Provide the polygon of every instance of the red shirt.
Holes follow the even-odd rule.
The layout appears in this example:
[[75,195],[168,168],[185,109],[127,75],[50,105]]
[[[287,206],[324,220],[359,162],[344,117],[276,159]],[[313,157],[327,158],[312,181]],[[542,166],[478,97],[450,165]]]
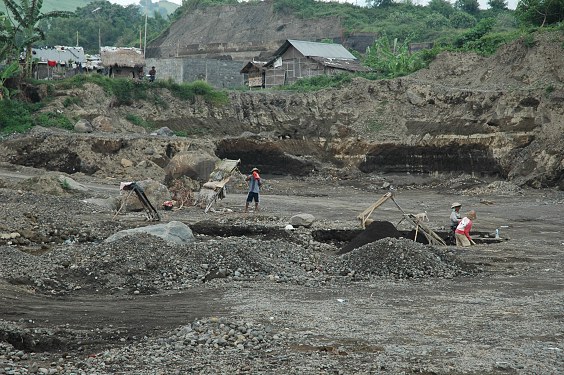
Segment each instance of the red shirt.
[[466,217],[464,217],[459,223],[455,231],[455,233],[462,234],[466,236],[469,240],[472,240],[469,234],[472,226],[472,221]]

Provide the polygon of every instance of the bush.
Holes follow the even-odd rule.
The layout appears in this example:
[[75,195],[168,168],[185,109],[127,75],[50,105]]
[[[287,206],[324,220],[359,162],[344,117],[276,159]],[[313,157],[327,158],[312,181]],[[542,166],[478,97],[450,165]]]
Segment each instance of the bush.
[[77,97],[66,97],[63,102],[63,106],[66,108],[74,104],[79,104],[81,100]]
[[159,81],[155,82],[158,87],[165,88],[171,91],[172,94],[176,97],[183,100],[188,100],[195,102],[196,96],[201,96],[206,102],[214,104],[226,104],[228,101],[228,97],[226,93],[215,89],[205,81],[197,81],[190,83],[184,83],[180,84],[176,83],[171,80],[166,81]]
[[496,22],[496,20],[492,18],[481,19],[476,25],[476,26],[461,35],[455,39],[454,44],[455,47],[460,48],[469,42],[473,42],[478,40],[491,31]]
[[14,100],[2,100],[0,103],[0,133],[6,134],[11,133],[22,133],[27,131],[34,126],[53,127],[71,130],[75,129],[73,123],[64,115],[52,112],[43,112],[35,114],[42,106],[39,104],[30,104]]
[[127,114],[125,117],[126,119],[135,125],[142,127],[148,130],[153,130],[156,128],[155,124],[140,117],[132,114]]
[[73,130],[74,126],[70,120],[66,117],[64,115],[52,112],[45,112],[37,115],[33,121],[34,125],[46,127],[51,127],[60,128],[68,130]]
[[407,38],[403,43],[399,43],[397,39],[391,40],[384,34],[370,48],[366,55],[364,64],[372,68],[378,72],[389,78],[393,78],[403,76],[409,74],[418,70],[425,66],[418,53],[411,54],[409,51],[409,41]]
[[450,24],[453,28],[460,29],[473,27],[476,23],[477,22],[476,18],[469,14],[464,12],[458,11],[457,12],[450,16],[449,19]]
[[476,51],[475,52],[484,56],[489,56],[495,53],[500,46],[507,43],[515,38],[515,33],[490,33],[475,41],[469,42],[464,46],[466,50]]
[[12,133],[16,132],[21,133],[25,132],[33,127],[33,122],[32,113],[36,106],[14,100],[0,100],[0,132],[4,134]]
[[67,89],[77,87],[81,87],[86,83],[92,83],[102,87],[107,94],[116,97],[116,105],[131,105],[134,100],[143,100],[150,99],[158,106],[166,108],[168,107],[167,103],[159,99],[155,96],[150,96],[149,92],[157,88],[164,88],[170,90],[173,95],[180,99],[194,101],[197,96],[203,97],[205,101],[214,104],[224,104],[228,102],[228,97],[226,93],[216,90],[206,82],[202,81],[196,81],[192,83],[186,83],[178,84],[171,80],[159,80],[152,83],[143,81],[139,83],[128,78],[110,78],[106,76],[98,74],[80,74],[68,79],[57,82],[58,87]]

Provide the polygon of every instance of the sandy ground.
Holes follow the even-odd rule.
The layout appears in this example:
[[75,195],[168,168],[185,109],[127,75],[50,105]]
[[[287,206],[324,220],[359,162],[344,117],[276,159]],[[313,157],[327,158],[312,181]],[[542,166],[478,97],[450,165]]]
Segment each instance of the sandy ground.
[[[445,188],[423,189],[399,188],[395,194],[396,202],[407,212],[427,212],[433,229],[447,226],[450,201],[461,201],[466,209],[477,209],[476,231],[494,232],[497,227],[508,241],[464,249],[452,248],[453,254],[483,270],[479,275],[447,279],[427,279],[416,281],[384,279],[345,283],[330,282],[313,286],[279,283],[274,280],[209,284],[182,291],[169,291],[154,295],[54,297],[32,293],[26,288],[0,281],[0,319],[33,329],[64,327],[69,331],[100,330],[99,342],[85,342],[82,348],[62,357],[76,361],[108,349],[135,345],[200,318],[223,317],[258,322],[286,335],[286,341],[267,350],[240,356],[219,351],[214,354],[215,362],[203,355],[187,356],[184,362],[125,370],[118,373],[196,373],[243,373],[286,374],[309,373],[338,374],[367,373],[483,374],[564,374],[564,241],[562,211],[564,207],[564,193],[551,190],[527,190],[518,195],[457,195]],[[298,213],[312,213],[319,228],[351,228],[357,226],[356,216],[387,191],[371,187],[272,178],[268,179],[270,188],[261,195],[261,212],[242,214],[245,194],[234,191],[213,207],[218,211],[205,214],[195,207],[163,214],[163,221],[179,220],[189,224],[210,219],[219,222],[235,217],[251,223],[269,216],[283,221]],[[400,221],[401,215],[392,202],[387,202],[371,216],[378,220]],[[25,373],[26,361],[15,367],[8,354],[0,357],[0,374]],[[61,352],[47,349],[33,358],[38,362],[50,362],[61,356]]]

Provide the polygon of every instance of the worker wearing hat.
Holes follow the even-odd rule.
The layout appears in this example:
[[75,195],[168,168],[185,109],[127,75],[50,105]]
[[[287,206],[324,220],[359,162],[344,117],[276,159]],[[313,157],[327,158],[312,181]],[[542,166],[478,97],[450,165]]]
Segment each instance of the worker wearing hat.
[[247,198],[244,212],[248,212],[249,205],[254,199],[255,203],[255,212],[259,211],[259,196],[260,186],[262,185],[262,181],[259,174],[259,169],[255,167],[251,170],[251,174],[246,177],[246,179],[249,183],[249,190]]
[[462,205],[458,202],[454,202],[451,206],[452,211],[450,217],[450,226],[453,233],[456,229],[458,225],[461,220],[460,210]]

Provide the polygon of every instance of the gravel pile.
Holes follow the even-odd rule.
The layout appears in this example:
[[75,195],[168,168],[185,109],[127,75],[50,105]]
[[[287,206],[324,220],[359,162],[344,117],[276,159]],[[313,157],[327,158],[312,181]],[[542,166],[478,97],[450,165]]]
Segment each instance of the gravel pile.
[[[128,228],[121,222],[106,219],[112,213],[99,207],[81,200],[79,196],[69,195],[59,196],[20,191],[20,193],[0,188],[0,199],[3,203],[0,207],[0,213],[3,218],[0,228],[0,244],[12,244],[28,246],[40,245],[44,247],[50,244],[58,244],[75,241],[82,242],[89,242],[102,240],[117,231]],[[105,220],[97,220],[97,215],[101,214]]]
[[[325,368],[332,374],[359,373],[339,364],[338,359],[341,352],[339,348],[327,347],[312,347],[312,352],[305,351],[301,353],[291,349],[295,343],[307,341],[311,333],[277,331],[272,325],[259,323],[233,318],[212,318],[198,320],[162,334],[157,337],[146,337],[131,345],[124,345],[88,355],[71,356],[66,353],[54,354],[27,353],[6,343],[0,343],[0,374],[190,374],[218,374],[227,372],[240,374],[305,373],[324,373]],[[301,356],[307,358],[308,365],[304,365],[304,360],[294,361]],[[296,363],[301,363],[300,368],[296,368]]]
[[445,251],[432,246],[423,245],[403,238],[398,239],[386,238],[363,246],[342,256],[342,266],[359,277],[368,278],[375,276],[380,276],[402,279],[412,279],[430,277],[451,278],[457,276],[466,275],[476,272],[473,268],[461,262]]
[[333,255],[336,250],[332,245],[318,243],[312,240],[309,232],[305,229],[291,234],[287,240],[240,237],[214,238],[199,236],[197,242],[188,246],[172,245],[155,236],[145,235],[124,238],[114,242],[60,245],[46,253],[36,256],[22,252],[15,247],[7,246],[1,248],[0,268],[4,270],[3,278],[13,284],[28,285],[43,293],[58,295],[73,293],[120,294],[154,294],[164,290],[179,290],[203,283],[245,282],[259,279],[278,282],[314,285],[331,281],[348,281],[352,278],[388,277],[397,278],[450,277],[466,274],[469,270],[452,256],[435,248],[403,239],[384,239],[361,247],[341,257]]

